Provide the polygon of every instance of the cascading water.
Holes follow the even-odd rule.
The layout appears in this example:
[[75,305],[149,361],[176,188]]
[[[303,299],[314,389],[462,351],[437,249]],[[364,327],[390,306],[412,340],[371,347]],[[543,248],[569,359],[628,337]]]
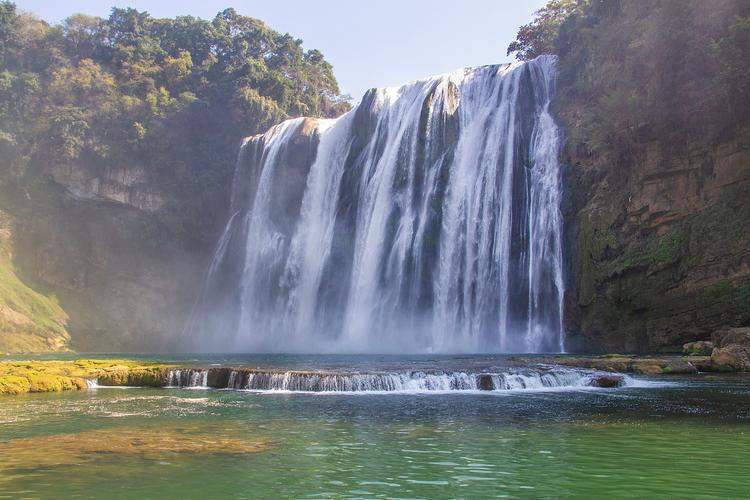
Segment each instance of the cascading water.
[[244,143],[235,172],[230,219],[219,242],[203,292],[183,335],[183,348],[204,351],[347,352],[543,352],[564,350],[562,317],[563,271],[560,201],[559,132],[548,110],[555,83],[555,57],[545,55],[530,62],[467,69],[394,88],[369,90],[356,108],[335,120],[291,119]]
[[345,393],[372,392],[435,392],[456,391],[460,392],[570,389],[601,386],[599,379],[604,377],[619,381],[617,385],[632,385],[635,381],[623,375],[605,374],[589,370],[554,367],[526,367],[487,372],[447,371],[396,371],[367,373],[351,372],[304,371],[218,368],[200,369],[174,369],[169,372],[167,388],[209,388],[260,391],[326,392]]

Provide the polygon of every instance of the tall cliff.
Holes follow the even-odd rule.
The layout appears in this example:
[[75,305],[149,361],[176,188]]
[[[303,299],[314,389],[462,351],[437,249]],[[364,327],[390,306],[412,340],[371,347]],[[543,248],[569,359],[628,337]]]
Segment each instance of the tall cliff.
[[567,299],[568,327],[582,350],[647,351],[672,348],[684,342],[706,338],[717,328],[750,324],[750,116],[750,74],[746,69],[750,54],[750,3],[738,1],[648,1],[636,2],[615,1],[583,3],[561,26],[554,48],[560,55],[559,97],[555,111],[567,131],[566,214],[570,254],[569,291]]

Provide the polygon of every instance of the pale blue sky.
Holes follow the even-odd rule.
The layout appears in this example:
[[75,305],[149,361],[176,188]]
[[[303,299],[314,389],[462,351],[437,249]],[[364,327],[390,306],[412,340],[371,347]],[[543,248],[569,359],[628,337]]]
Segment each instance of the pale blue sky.
[[32,12],[50,22],[58,22],[73,13],[78,12],[106,17],[112,6],[131,7],[147,11],[155,17],[173,17],[177,15],[189,15],[209,19],[225,7],[233,7],[241,14],[259,18],[276,30],[303,39],[305,48],[318,48],[332,64],[343,93],[350,93],[357,101],[367,88],[397,85],[427,76],[451,71],[460,67],[499,63],[510,61],[505,52],[507,45],[512,41],[519,26],[530,21],[534,11],[540,8],[547,0],[382,0],[367,2],[348,0],[228,0],[221,2],[197,0],[14,0],[19,8]]

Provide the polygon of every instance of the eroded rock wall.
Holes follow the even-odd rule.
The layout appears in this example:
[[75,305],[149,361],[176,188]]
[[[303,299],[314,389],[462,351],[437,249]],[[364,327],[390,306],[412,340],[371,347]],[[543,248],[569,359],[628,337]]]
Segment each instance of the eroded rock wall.
[[750,141],[747,135],[739,134],[717,143],[686,150],[657,139],[641,143],[631,154],[610,163],[576,155],[573,145],[569,149],[570,173],[567,184],[573,205],[568,210],[572,259],[568,315],[570,329],[580,334],[579,347],[588,350],[623,351],[650,351],[674,347],[689,341],[709,338],[712,331],[725,326],[740,326],[750,322]]

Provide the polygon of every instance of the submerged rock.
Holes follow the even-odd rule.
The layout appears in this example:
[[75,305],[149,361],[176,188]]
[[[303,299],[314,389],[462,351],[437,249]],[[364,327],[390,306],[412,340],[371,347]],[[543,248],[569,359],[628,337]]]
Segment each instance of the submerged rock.
[[218,426],[195,424],[187,424],[180,426],[170,426],[120,427],[44,436],[26,437],[0,442],[0,455],[5,459],[0,462],[0,479],[7,469],[33,469],[66,466],[83,466],[96,463],[104,457],[108,460],[119,458],[136,458],[148,460],[171,460],[180,457],[193,458],[214,455],[236,456],[267,451],[269,442],[258,436],[246,436]]
[[683,354],[690,356],[710,356],[712,351],[714,347],[714,343],[709,341],[698,341],[694,342],[684,343],[682,350]]
[[610,374],[606,375],[599,375],[594,377],[589,381],[588,385],[594,387],[607,388],[611,388],[620,387],[624,385],[626,379],[621,375]]

